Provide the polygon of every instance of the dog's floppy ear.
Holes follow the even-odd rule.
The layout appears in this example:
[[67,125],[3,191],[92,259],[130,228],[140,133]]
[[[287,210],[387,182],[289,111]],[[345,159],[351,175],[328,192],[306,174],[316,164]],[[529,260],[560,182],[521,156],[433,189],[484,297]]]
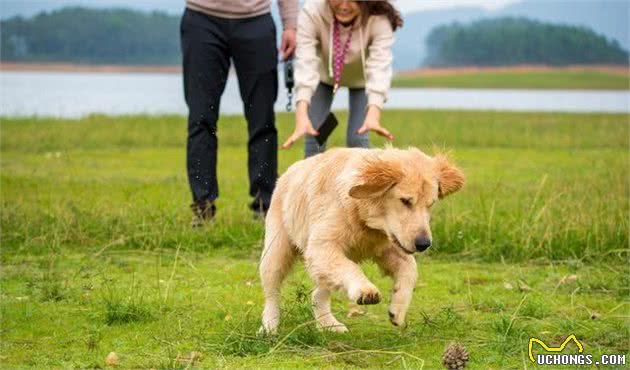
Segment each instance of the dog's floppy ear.
[[444,155],[436,155],[434,158],[438,182],[438,195],[440,199],[461,189],[465,182],[465,176],[461,170],[449,162],[448,158]]
[[360,171],[358,178],[358,183],[350,188],[349,195],[354,198],[363,199],[374,198],[383,194],[389,190],[401,180],[403,176],[403,172],[398,163],[377,159],[368,162]]

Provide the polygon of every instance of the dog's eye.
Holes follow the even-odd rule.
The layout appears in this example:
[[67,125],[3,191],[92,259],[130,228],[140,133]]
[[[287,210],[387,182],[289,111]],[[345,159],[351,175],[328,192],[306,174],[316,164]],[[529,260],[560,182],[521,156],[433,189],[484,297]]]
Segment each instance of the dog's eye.
[[404,205],[409,208],[411,208],[413,204],[412,203],[412,199],[410,198],[400,198],[400,200],[402,203]]

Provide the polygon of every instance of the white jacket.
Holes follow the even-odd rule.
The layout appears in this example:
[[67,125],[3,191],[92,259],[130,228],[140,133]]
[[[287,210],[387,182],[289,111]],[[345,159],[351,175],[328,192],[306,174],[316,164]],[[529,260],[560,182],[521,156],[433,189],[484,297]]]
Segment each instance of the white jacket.
[[[345,59],[345,64],[341,76],[340,85],[352,88],[365,88],[368,99],[368,105],[374,105],[381,108],[386,100],[392,77],[392,53],[391,49],[394,41],[394,34],[389,20],[384,16],[370,16],[366,22],[356,21],[352,27],[352,38]],[[303,100],[309,102],[317,86],[320,81],[329,85],[333,85],[333,52],[332,48],[333,22],[333,14],[326,0],[307,0],[298,17],[295,67],[296,101]],[[340,32],[342,44],[346,38],[350,29],[342,27]]]

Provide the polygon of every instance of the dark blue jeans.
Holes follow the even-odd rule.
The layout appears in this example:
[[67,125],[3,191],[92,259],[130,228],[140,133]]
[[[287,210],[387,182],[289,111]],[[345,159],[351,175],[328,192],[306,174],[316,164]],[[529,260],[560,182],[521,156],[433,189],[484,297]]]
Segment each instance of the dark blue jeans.
[[253,205],[267,210],[277,177],[277,134],[273,107],[278,93],[277,68],[276,30],[270,14],[243,19],[230,19],[214,17],[187,8],[181,20],[181,43],[183,58],[183,72],[185,99],[189,109],[187,152],[187,169],[189,182],[194,202],[214,201],[219,195],[216,170],[217,162],[217,122],[219,115],[220,100],[226,84],[231,60],[236,71],[248,129],[248,159],[249,193],[254,199]]

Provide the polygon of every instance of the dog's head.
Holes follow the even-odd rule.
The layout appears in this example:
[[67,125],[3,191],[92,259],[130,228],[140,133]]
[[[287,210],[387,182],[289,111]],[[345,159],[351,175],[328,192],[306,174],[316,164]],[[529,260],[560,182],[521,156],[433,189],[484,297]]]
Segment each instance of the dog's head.
[[366,160],[356,177],[356,183],[350,188],[349,195],[359,202],[362,216],[368,227],[383,231],[393,243],[409,254],[427,249],[432,243],[432,235],[430,227],[430,209],[436,201],[461,189],[465,181],[464,174],[443,155],[429,156],[417,149],[402,150],[389,148]]

